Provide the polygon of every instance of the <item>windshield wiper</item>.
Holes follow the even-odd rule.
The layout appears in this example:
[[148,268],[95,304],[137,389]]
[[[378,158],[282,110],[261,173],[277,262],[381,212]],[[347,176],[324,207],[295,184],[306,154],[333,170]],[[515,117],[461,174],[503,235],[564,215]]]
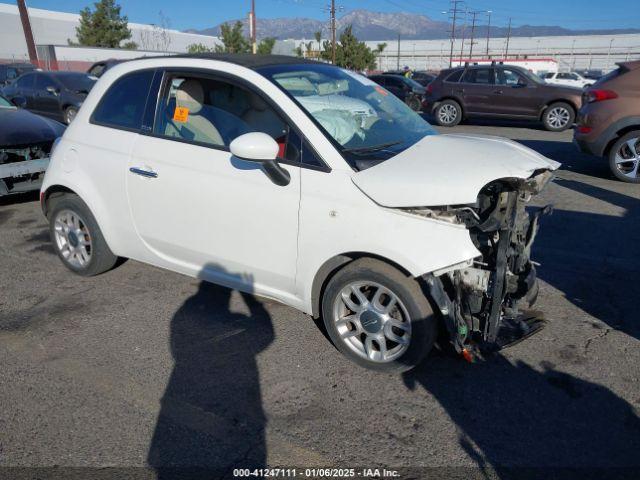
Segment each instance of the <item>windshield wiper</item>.
[[367,153],[384,150],[389,147],[397,145],[403,143],[400,141],[393,141],[395,142],[390,142],[382,144],[372,146],[364,147],[358,147],[345,149],[342,151],[355,154],[362,154]]

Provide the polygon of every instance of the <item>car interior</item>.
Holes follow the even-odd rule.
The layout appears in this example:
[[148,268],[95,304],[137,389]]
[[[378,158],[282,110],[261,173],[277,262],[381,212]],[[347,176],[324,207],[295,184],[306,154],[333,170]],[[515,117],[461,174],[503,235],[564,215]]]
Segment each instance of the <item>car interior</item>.
[[[288,128],[286,124],[260,96],[241,87],[217,80],[193,77],[173,77],[164,104],[163,114],[157,130],[163,135],[215,146],[226,147],[237,137],[247,132],[262,132],[268,134],[278,142],[281,148],[281,156],[284,155]],[[178,108],[183,109],[183,116],[177,114]]]

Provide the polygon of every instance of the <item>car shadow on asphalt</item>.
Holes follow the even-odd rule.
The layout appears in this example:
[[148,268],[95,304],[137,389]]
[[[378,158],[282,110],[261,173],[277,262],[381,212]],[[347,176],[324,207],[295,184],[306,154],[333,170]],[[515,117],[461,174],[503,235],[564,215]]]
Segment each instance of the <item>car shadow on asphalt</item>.
[[[533,259],[541,263],[537,273],[540,278],[564,294],[566,298],[583,311],[612,328],[623,332],[640,340],[640,323],[638,319],[638,300],[640,296],[640,285],[635,279],[640,268],[640,261],[637,254],[640,243],[640,200],[614,191],[577,181],[559,179],[555,182],[563,187],[623,209],[622,216],[599,214],[578,211],[558,210],[543,219],[540,232],[533,246]],[[603,329],[602,325],[591,323],[593,329]]]
[[[157,470],[157,478],[213,478],[217,475],[227,475],[232,467],[259,468],[266,465],[265,421],[256,356],[273,341],[274,335],[271,318],[262,304],[251,294],[238,292],[202,281],[196,294],[186,300],[173,316],[170,328],[170,343],[174,364],[164,395],[147,458],[148,464]],[[244,303],[243,312],[232,311],[230,304],[233,295],[240,295]],[[238,275],[237,280],[247,279]]]
[[[403,375],[404,384],[411,390],[422,388],[435,397],[456,425],[459,444],[485,478],[518,479],[562,478],[613,478],[610,473],[639,474],[640,420],[632,406],[605,387],[556,370],[552,362],[542,362],[537,369],[521,361],[511,362],[499,353],[481,363],[469,364],[442,354],[436,354],[418,368]],[[628,475],[615,478],[634,478]]]

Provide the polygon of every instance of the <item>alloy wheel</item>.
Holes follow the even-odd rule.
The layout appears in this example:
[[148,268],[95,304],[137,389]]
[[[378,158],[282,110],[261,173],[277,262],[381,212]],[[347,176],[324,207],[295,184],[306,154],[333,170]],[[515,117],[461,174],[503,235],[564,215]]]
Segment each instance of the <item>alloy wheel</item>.
[[548,124],[555,129],[560,129],[566,127],[570,119],[571,115],[567,108],[563,107],[555,107],[548,113]]
[[339,336],[346,346],[360,357],[376,363],[388,363],[400,357],[408,349],[411,338],[411,322],[406,308],[397,295],[389,289],[378,283],[372,282],[352,282],[343,288],[335,300],[333,307],[333,319]]
[[76,213],[70,210],[62,210],[56,216],[54,222],[54,235],[57,248],[65,261],[75,268],[84,268],[89,264],[92,254],[92,243],[90,234],[85,221]]
[[452,104],[446,104],[441,106],[438,110],[438,115],[439,119],[442,123],[447,124],[453,123],[456,119],[458,114],[457,110]]
[[632,179],[638,178],[638,173],[640,161],[640,137],[632,138],[621,145],[615,155],[614,161],[617,169],[621,174]]

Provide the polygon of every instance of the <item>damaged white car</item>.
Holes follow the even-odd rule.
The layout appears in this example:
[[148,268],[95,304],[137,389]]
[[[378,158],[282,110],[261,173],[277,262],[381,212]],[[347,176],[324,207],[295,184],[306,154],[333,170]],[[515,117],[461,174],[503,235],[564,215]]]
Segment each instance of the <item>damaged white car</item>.
[[526,313],[538,293],[531,249],[542,210],[527,212],[525,204],[547,184],[559,164],[514,142],[498,138],[437,134],[428,123],[389,92],[360,75],[329,65],[289,57],[238,55],[206,55],[143,59],[116,65],[99,80],[54,151],[41,191],[42,208],[50,223],[51,240],[63,263],[78,274],[93,275],[110,270],[121,256],[280,301],[322,319],[329,335],[340,351],[360,365],[379,370],[405,370],[418,364],[432,347],[440,324],[456,350],[467,357],[525,336],[537,328]]

